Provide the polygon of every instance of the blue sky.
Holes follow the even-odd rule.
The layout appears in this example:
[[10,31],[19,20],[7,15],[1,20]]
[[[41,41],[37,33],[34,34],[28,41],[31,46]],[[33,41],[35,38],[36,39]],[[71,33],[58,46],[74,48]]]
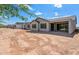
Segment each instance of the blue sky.
[[[77,25],[79,28],[79,4],[61,4],[63,5],[59,4],[33,4],[30,6],[27,7],[29,8],[31,12],[35,13],[37,15],[46,19],[53,19],[51,18],[62,16],[60,17],[64,16],[75,15],[77,16]],[[11,17],[9,21],[6,21],[6,24],[13,24],[17,22],[25,22],[20,19],[16,17],[13,17],[12,19]],[[28,16],[28,18],[27,22],[31,21],[35,19],[35,17],[31,17],[31,18],[25,13],[24,12],[20,12],[20,14],[24,16]]]

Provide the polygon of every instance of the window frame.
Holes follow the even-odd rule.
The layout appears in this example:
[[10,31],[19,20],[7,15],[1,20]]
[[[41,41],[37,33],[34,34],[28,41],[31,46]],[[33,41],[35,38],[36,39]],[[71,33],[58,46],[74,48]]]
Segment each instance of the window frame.
[[32,28],[36,29],[36,24],[32,24]]
[[41,29],[46,29],[47,28],[47,24],[45,23],[41,23],[40,26]]

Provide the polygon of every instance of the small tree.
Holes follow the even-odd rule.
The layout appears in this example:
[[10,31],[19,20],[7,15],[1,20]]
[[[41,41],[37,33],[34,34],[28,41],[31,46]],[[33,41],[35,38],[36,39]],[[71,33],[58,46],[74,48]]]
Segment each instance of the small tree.
[[2,19],[0,19],[1,24],[3,21],[3,19],[9,19],[10,17],[14,17],[14,16],[19,18],[23,20],[27,20],[28,18],[29,17],[25,17],[20,15],[20,11],[22,11],[26,13],[31,16],[37,16],[31,12],[29,12],[29,7],[28,9],[27,5],[23,4],[0,4],[0,17],[1,15]]

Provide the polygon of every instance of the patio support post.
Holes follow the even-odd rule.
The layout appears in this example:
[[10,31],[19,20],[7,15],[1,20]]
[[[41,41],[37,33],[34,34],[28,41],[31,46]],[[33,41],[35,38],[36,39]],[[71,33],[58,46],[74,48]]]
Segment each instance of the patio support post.
[[54,31],[57,31],[57,24],[54,24]]

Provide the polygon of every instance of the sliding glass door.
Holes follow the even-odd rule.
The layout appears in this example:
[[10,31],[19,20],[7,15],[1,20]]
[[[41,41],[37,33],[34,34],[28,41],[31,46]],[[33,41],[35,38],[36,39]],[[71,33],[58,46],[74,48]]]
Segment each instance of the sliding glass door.
[[68,21],[67,23],[63,23],[57,24],[57,31],[69,32],[68,31]]

